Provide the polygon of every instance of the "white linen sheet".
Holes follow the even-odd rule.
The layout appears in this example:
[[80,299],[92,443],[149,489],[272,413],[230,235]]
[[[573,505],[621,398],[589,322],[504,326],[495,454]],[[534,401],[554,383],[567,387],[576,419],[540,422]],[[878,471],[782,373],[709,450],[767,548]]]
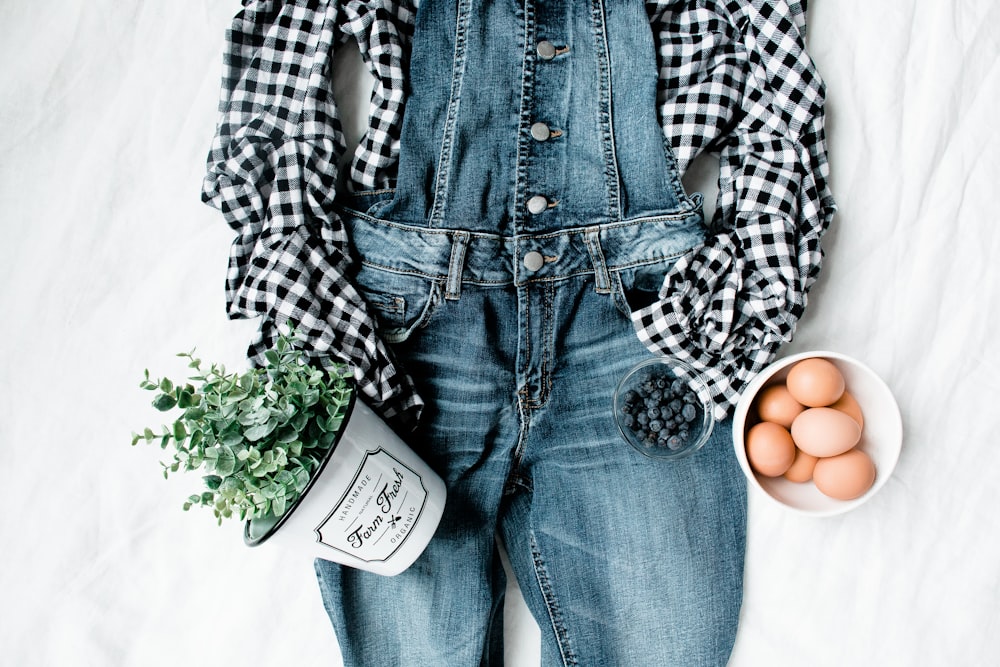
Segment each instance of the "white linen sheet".
[[[227,322],[222,294],[230,232],[219,214],[200,203],[200,183],[215,121],[224,35],[237,1],[126,2],[0,2],[0,414],[0,665],[329,666],[341,664],[334,635],[322,607],[309,562],[243,547],[236,523],[219,529],[208,512],[183,513],[180,503],[201,481],[196,477],[161,480],[158,448],[129,447],[131,430],[161,423],[138,384],[144,368],[175,377],[186,370],[174,353],[197,347],[202,357],[240,368],[254,322]],[[826,263],[794,341],[781,354],[826,348],[854,356],[875,369],[895,392],[905,425],[902,454],[892,478],[870,502],[847,514],[822,520],[791,514],[751,492],[744,604],[733,666],[1000,665],[1000,440],[997,259],[1000,255],[996,200],[1000,178],[1000,5],[992,0],[867,2],[826,0],[810,7],[809,49],[827,83],[831,181],[840,210],[824,243]],[[538,665],[539,632],[512,584],[508,612],[508,665]],[[369,80],[356,53],[338,60],[337,93],[355,139],[366,107]],[[704,160],[686,177],[688,187],[714,193],[712,164]]]

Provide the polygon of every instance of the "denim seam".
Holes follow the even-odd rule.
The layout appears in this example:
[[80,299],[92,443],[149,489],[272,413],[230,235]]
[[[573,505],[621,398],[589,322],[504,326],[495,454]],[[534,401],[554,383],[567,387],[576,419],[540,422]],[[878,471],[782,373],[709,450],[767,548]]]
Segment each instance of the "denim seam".
[[[523,286],[528,284],[547,283],[552,283],[582,276],[593,275],[593,269],[586,269],[571,273],[555,276],[527,278],[516,284],[513,278],[506,280],[487,280],[463,278],[461,284],[474,286],[495,287],[510,285]],[[441,274],[432,274],[419,271],[401,269],[366,260],[359,261],[363,266],[405,276],[417,277],[439,282],[447,280],[447,275]],[[607,266],[609,274],[633,268],[650,265],[679,258],[688,252],[689,249],[670,255],[641,260],[626,264]]]
[[445,294],[445,300],[456,300],[460,298],[466,250],[469,239],[469,233],[460,231],[454,234],[453,243],[450,257]]
[[599,114],[605,163],[604,170],[608,199],[608,215],[611,220],[617,221],[622,218],[620,183],[620,177],[614,143],[613,117],[611,109],[612,97],[610,70],[610,57],[605,20],[605,9],[602,0],[593,0],[592,5],[591,17],[598,64],[599,92]]
[[600,242],[600,229],[596,227],[587,230],[584,240],[590,254],[595,274],[595,291],[599,294],[606,294],[610,293],[610,278],[606,261]]
[[[395,274],[425,279],[436,282],[446,282],[447,276],[443,274],[433,274],[417,271],[400,269],[396,267],[389,266],[376,263],[369,260],[362,260],[361,264],[367,267],[384,271]],[[463,278],[462,284],[467,285],[487,287],[498,287],[515,284],[513,279],[505,280],[488,280]]]
[[386,194],[394,194],[397,188],[382,188],[380,189],[368,190],[364,190],[351,193],[355,196],[372,196]]
[[578,661],[570,645],[568,633],[562,616],[560,607],[556,599],[549,576],[540,552],[534,531],[529,531],[531,553],[537,583],[546,607],[559,650],[563,665],[567,667],[578,665]]
[[[541,239],[554,238],[569,234],[581,234],[595,226],[608,231],[645,224],[682,220],[692,216],[697,209],[696,207],[691,209],[683,210],[676,213],[621,219],[595,225],[584,225],[556,231],[539,234],[530,234],[504,235],[467,230],[471,238],[476,238],[496,240],[502,242],[507,240],[524,239]],[[456,229],[427,227],[397,222],[375,217],[364,212],[341,205],[341,210],[349,213],[353,217],[394,229],[406,232],[447,236],[454,233]]]
[[515,168],[515,176],[516,180],[514,192],[513,213],[511,223],[516,231],[524,222],[523,213],[525,206],[528,173],[527,156],[530,152],[530,133],[525,131],[531,124],[531,109],[534,99],[534,69],[537,65],[537,60],[530,46],[536,39],[535,11],[533,0],[525,0],[523,4],[524,26],[524,37],[522,59],[521,90]]
[[456,11],[455,43],[453,57],[453,74],[448,107],[438,164],[438,172],[434,189],[433,202],[428,221],[429,226],[434,227],[438,225],[442,218],[447,198],[447,190],[449,185],[453,147],[465,71],[465,54],[468,26],[471,14],[471,0],[459,0]]
[[[546,405],[551,391],[552,382],[550,371],[551,366],[553,329],[554,325],[553,314],[553,292],[551,284],[546,284],[542,294],[542,320],[540,328],[543,338],[539,347],[541,357],[539,365],[537,396],[531,396],[525,386],[525,404],[528,409],[540,409]],[[529,354],[526,375],[530,373],[530,364],[531,358]],[[527,336],[529,353],[533,348],[530,347],[530,335]],[[529,322],[528,315],[525,322]]]

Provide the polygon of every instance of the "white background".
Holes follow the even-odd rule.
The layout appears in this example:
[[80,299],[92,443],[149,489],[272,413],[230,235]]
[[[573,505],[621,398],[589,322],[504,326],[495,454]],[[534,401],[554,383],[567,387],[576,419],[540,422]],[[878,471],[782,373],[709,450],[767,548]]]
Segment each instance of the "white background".
[[[177,665],[326,666],[339,664],[337,646],[312,578],[311,563],[246,550],[235,525],[218,529],[209,515],[184,514],[179,507],[198,479],[161,480],[158,450],[129,447],[131,430],[160,423],[137,385],[144,368],[174,377],[185,370],[173,354],[197,346],[202,357],[240,366],[255,323],[226,321],[222,288],[231,233],[218,213],[200,203],[200,183],[216,116],[224,32],[239,5],[232,0],[0,2],[0,7],[0,637],[0,663],[7,665]],[[1000,438],[997,271],[1000,243],[997,228],[1000,4],[990,1],[817,2],[810,13],[810,50],[828,84],[831,181],[841,209],[825,242],[827,262],[793,344],[784,353],[831,348],[862,360],[884,377],[899,401],[905,433],[902,455],[893,477],[871,502],[840,518],[810,519],[785,512],[751,495],[745,600],[734,666],[1000,665]],[[339,60],[338,90],[351,133],[364,111],[368,81],[355,54]],[[509,658],[512,665],[537,665],[538,630],[511,592]],[[688,186],[712,191],[712,167],[704,163],[688,176]]]

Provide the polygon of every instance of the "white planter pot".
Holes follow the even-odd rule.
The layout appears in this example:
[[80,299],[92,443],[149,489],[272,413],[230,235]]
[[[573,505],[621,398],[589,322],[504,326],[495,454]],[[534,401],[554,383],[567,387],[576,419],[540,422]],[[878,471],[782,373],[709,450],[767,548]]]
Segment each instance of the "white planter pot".
[[287,551],[294,558],[320,558],[383,575],[396,575],[411,565],[423,551],[436,530],[444,509],[446,490],[443,481],[362,401],[353,399],[341,434],[328,457],[299,500],[278,521],[254,520],[245,523],[244,540],[250,546]]

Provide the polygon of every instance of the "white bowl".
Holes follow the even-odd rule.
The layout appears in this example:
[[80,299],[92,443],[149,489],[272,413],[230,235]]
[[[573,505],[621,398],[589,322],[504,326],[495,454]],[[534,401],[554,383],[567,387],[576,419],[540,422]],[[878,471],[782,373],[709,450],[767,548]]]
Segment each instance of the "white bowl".
[[[812,516],[829,516],[843,513],[855,508],[867,501],[886,483],[897,463],[902,443],[902,423],[897,403],[885,382],[866,365],[845,355],[829,351],[813,351],[789,356],[776,361],[761,371],[748,385],[736,407],[733,425],[733,440],[737,459],[750,485],[781,507]],[[863,412],[864,424],[861,440],[857,447],[870,456],[876,469],[876,478],[871,488],[859,498],[847,501],[834,499],[821,493],[812,482],[796,483],[781,477],[772,478],[760,475],[753,471],[747,459],[744,441],[745,434],[757,421],[755,406],[756,397],[764,387],[784,380],[793,364],[801,360],[815,357],[827,359],[835,365],[844,376],[848,391],[855,397]]]

